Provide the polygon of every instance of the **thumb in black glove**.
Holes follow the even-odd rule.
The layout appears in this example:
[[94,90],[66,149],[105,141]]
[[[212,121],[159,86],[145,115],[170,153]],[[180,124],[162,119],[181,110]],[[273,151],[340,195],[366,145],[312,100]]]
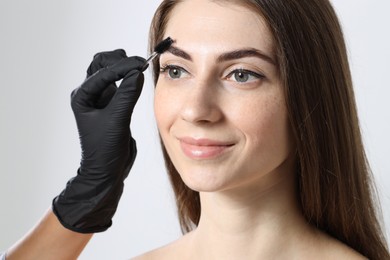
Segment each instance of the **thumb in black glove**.
[[[136,155],[136,145],[129,128],[132,112],[141,92],[144,80],[141,70],[146,60],[139,57],[127,57],[123,50],[117,50],[112,52],[104,52],[96,55],[87,72],[87,78],[81,86],[73,91],[71,97],[71,105],[75,116],[80,138],[82,157],[77,176],[71,179],[62,193],[53,200],[53,211],[63,226],[74,231],[82,233],[91,233],[104,231],[113,224],[111,220],[115,212],[123,190],[123,181],[127,177]],[[115,82],[122,79],[120,86],[116,87]]]

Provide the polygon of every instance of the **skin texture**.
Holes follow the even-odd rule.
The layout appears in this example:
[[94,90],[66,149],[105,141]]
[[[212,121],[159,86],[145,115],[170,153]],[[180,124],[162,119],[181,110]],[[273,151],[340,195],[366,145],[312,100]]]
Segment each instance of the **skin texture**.
[[40,222],[23,238],[11,248],[8,251],[7,260],[22,259],[26,260],[33,259],[40,259],[44,260],[59,259],[59,260],[76,259],[92,237],[92,234],[82,234],[74,232],[63,227],[50,209],[47,212]]
[[[175,7],[168,23],[165,36],[170,36],[175,40],[174,49],[161,55],[160,64],[163,69],[158,80],[155,95],[155,115],[162,139],[170,157],[185,183],[191,188],[200,192],[202,211],[199,226],[193,231],[173,243],[140,256],[135,259],[243,259],[298,259],[362,259],[359,254],[307,224],[301,213],[294,175],[295,149],[291,136],[283,92],[274,58],[273,42],[270,32],[260,16],[244,7],[226,3],[222,4],[205,0],[192,1],[188,0]],[[242,57],[221,61],[221,56],[242,49],[260,51],[264,57]],[[238,73],[244,68],[244,75]]]

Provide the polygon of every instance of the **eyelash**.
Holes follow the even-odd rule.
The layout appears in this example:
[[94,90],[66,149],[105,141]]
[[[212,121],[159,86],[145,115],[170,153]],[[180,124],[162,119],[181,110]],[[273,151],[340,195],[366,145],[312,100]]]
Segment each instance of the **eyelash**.
[[169,65],[162,66],[160,69],[160,73],[165,74],[163,73],[167,73],[170,69],[171,70],[175,69],[185,73],[189,74],[188,71],[183,68],[179,66],[173,65],[167,64]]
[[[228,79],[237,73],[240,73],[254,77],[257,79],[262,80],[266,78],[263,74],[258,73],[248,70],[244,69],[240,68],[242,69],[235,69],[230,72],[225,78],[226,79]],[[189,74],[189,72],[183,68],[179,66],[173,65],[167,64],[169,65],[162,66],[160,69],[160,73],[163,74],[169,73],[170,70],[177,70],[181,72],[182,73]],[[240,84],[251,83],[249,82],[243,82],[235,81],[236,83]],[[170,75],[169,78],[173,80],[177,79],[179,78],[172,78]]]
[[[242,69],[235,69],[228,74],[225,78],[228,79],[234,75],[234,74],[239,73],[246,75],[248,75],[256,78],[257,79],[261,80],[265,79],[265,76],[262,74],[254,72],[249,70],[244,69],[240,68]],[[250,83],[248,82],[244,82],[234,81],[237,83],[241,84]]]

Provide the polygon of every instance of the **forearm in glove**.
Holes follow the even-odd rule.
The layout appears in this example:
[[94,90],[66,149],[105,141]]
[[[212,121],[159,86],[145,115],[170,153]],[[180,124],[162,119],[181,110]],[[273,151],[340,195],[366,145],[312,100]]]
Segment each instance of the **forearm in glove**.
[[[96,55],[87,72],[87,78],[81,86],[73,91],[71,97],[71,103],[79,133],[82,155],[81,163],[76,176],[68,181],[65,189],[53,201],[52,210],[63,226],[71,230],[82,233],[92,233],[104,231],[111,226],[113,217],[123,190],[123,181],[127,177],[136,156],[136,145],[129,128],[132,112],[141,92],[144,80],[142,70],[145,60],[139,57],[127,57],[123,50],[118,50],[111,52],[104,52]],[[123,79],[118,88],[114,82]]]

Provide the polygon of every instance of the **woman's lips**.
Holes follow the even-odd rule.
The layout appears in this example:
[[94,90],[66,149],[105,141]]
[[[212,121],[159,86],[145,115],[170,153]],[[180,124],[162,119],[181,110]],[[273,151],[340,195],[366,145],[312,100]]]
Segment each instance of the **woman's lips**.
[[188,137],[179,138],[181,148],[184,154],[188,157],[192,159],[210,159],[215,158],[227,151],[231,147],[233,146],[233,143],[226,142],[207,139],[196,139]]

